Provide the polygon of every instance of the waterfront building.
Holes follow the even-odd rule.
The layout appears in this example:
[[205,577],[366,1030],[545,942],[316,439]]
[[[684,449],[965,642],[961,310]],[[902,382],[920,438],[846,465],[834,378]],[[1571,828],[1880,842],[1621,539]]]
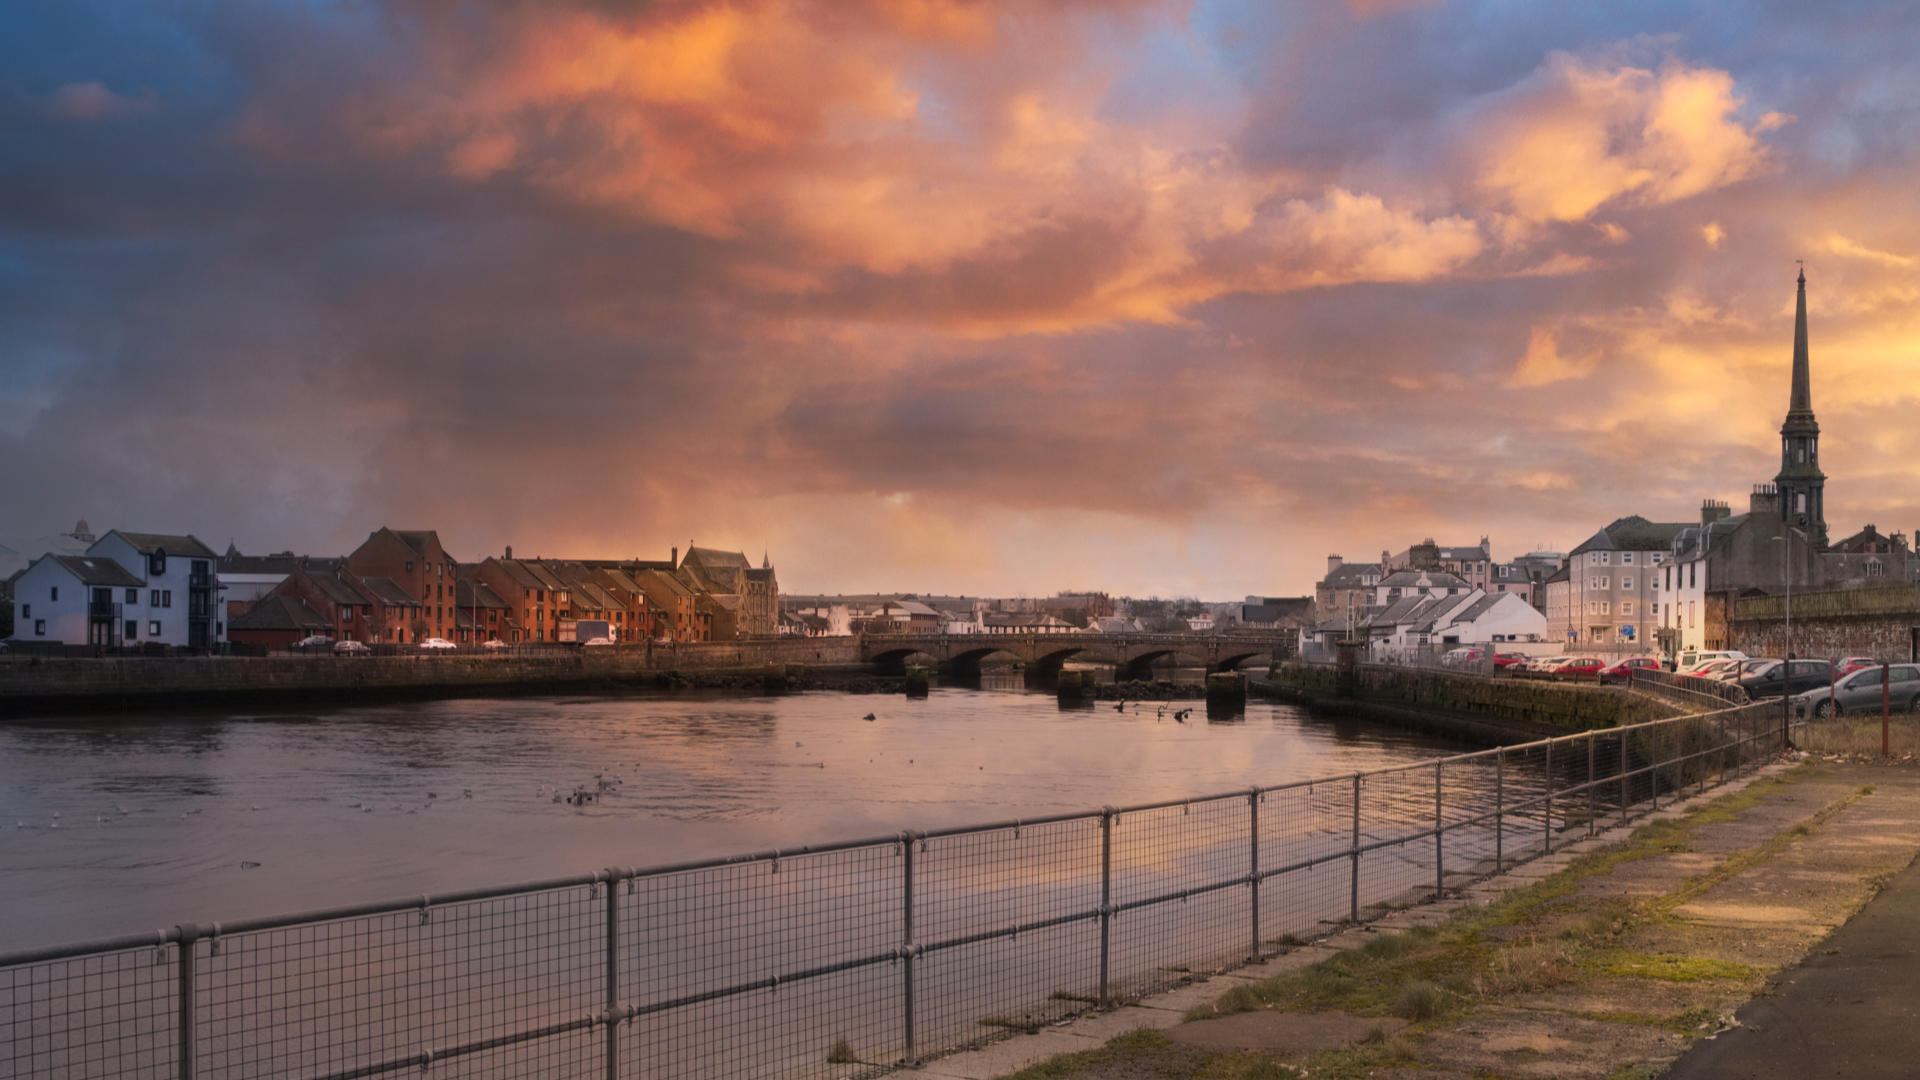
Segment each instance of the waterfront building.
[[1672,557],[1675,539],[1690,523],[1657,523],[1635,514],[1608,524],[1570,552],[1568,591],[1560,608],[1561,620],[1550,624],[1551,636],[1571,648],[1618,650],[1651,647],[1649,627],[1657,623],[1654,605],[1659,602],[1663,583],[1659,569]]
[[108,647],[137,644],[146,640],[163,641],[163,626],[171,624],[148,618],[145,581],[113,559],[102,556],[71,555],[47,553],[34,561],[13,578],[14,636],[23,642]]
[[406,612],[393,626],[391,640],[399,642],[416,641],[431,637],[447,638],[454,628],[455,590],[455,566],[434,530],[395,530],[384,526],[371,533],[366,541],[346,557],[350,572],[370,583],[384,578],[398,588],[397,594],[383,588],[381,599],[396,612]]
[[203,651],[213,650],[225,640],[226,620],[219,606],[220,584],[214,570],[217,554],[192,535],[177,535],[110,530],[87,549],[89,556],[111,558],[131,575],[143,579],[146,602],[137,626],[143,632],[138,640]]
[[1316,623],[1323,623],[1336,618],[1343,619],[1374,603],[1373,591],[1382,577],[1382,563],[1346,563],[1338,553],[1327,556],[1327,574],[1316,584],[1314,614]]

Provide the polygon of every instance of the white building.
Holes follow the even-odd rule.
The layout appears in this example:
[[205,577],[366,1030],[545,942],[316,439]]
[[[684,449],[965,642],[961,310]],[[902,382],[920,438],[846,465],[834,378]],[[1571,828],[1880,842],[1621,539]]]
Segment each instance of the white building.
[[195,537],[110,530],[89,548],[88,556],[109,558],[144,582],[143,630],[152,631],[141,638],[179,647],[201,650],[213,649],[226,640],[224,615],[218,602],[220,586],[213,569],[217,555]]
[[109,558],[48,553],[35,560],[13,580],[14,638],[20,641],[115,647],[157,637],[146,633],[158,627],[146,618],[144,581]]

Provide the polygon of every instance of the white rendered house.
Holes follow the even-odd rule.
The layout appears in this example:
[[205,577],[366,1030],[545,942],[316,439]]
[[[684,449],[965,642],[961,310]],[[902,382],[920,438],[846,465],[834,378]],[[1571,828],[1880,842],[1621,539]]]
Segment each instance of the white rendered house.
[[145,597],[144,581],[108,558],[48,553],[33,562],[13,582],[14,638],[21,641],[114,647],[138,642],[149,627],[143,604]]
[[129,573],[145,580],[143,630],[157,628],[158,632],[141,638],[180,647],[210,651],[226,640],[224,615],[219,602],[220,583],[214,571],[216,554],[193,536],[138,533],[110,530],[89,548],[88,555],[112,559]]

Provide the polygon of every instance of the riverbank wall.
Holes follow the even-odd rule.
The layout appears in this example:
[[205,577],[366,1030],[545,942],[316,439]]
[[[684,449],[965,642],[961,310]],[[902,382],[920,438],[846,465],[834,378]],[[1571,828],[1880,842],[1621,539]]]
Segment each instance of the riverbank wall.
[[1498,745],[1587,730],[1616,727],[1669,718],[1682,710],[1669,704],[1619,688],[1495,677],[1381,665],[1356,665],[1351,691],[1343,693],[1335,666],[1294,663],[1275,666],[1269,679],[1249,685],[1254,694],[1302,705],[1317,715],[1358,717]]
[[745,680],[756,686],[771,667],[802,686],[833,674],[856,676],[865,673],[855,637],[702,643],[598,649],[539,649],[491,654],[467,653],[369,657],[313,656],[229,657],[113,657],[93,659],[9,657],[0,662],[0,718],[54,713],[221,704],[424,698],[496,693],[716,685]]

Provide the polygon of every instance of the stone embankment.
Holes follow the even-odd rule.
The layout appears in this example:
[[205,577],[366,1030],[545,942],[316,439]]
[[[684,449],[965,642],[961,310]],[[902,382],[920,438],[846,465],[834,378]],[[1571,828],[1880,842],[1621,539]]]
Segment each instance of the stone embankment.
[[0,660],[0,717],[72,711],[276,701],[352,700],[629,687],[680,687],[761,688],[765,671],[802,669],[792,688],[805,689],[837,674],[878,684],[890,682],[864,675],[855,638],[703,643],[654,647],[516,650],[497,655],[467,653],[364,657],[314,656],[66,659],[15,656]]
[[1601,728],[1623,726],[1671,717],[1681,710],[1664,701],[1617,688],[1378,665],[1357,665],[1351,687],[1342,688],[1339,673],[1334,666],[1293,663],[1276,665],[1269,680],[1252,684],[1253,693],[1299,703],[1320,714],[1356,716],[1498,744]]

